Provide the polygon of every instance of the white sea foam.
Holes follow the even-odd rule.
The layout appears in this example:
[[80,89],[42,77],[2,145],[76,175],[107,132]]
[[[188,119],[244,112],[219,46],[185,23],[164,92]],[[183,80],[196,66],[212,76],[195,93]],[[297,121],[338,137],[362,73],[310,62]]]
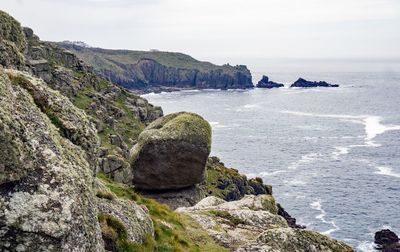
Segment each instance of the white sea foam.
[[315,218],[319,220],[324,223],[332,225],[332,228],[320,233],[328,235],[336,231],[340,230],[340,229],[333,220],[326,220],[325,215],[326,217],[326,213],[325,211],[322,207],[322,204],[320,200],[318,200],[311,203],[310,202],[310,207],[320,212]]
[[284,110],[280,112],[282,113],[291,114],[301,116],[319,117],[340,119],[341,121],[346,122],[355,123],[364,125],[365,137],[365,144],[361,145],[351,145],[347,148],[364,147],[380,147],[381,145],[376,143],[373,141],[377,136],[386,132],[396,130],[400,130],[400,125],[385,125],[381,123],[382,118],[378,116],[362,115],[355,116],[351,115],[339,114],[319,114]]
[[278,171],[266,172],[261,172],[257,175],[261,177],[271,176],[282,173],[287,172],[283,170],[276,170]]
[[208,123],[212,126],[218,125],[220,123],[218,122],[210,122]]
[[361,241],[357,247],[357,249],[361,252],[375,252],[376,250],[374,248],[374,243],[369,241]]
[[285,180],[284,182],[290,185],[296,186],[301,185],[306,185],[306,182],[303,181],[298,179],[295,179],[291,180]]
[[381,175],[390,176],[398,178],[400,178],[400,174],[398,173],[393,172],[393,171],[391,167],[383,166],[377,166],[375,167],[379,170],[374,173]]
[[294,170],[303,165],[309,164],[310,163],[318,159],[321,155],[322,154],[316,153],[308,153],[310,154],[303,155],[300,160],[294,162],[289,165],[288,168],[290,170]]
[[343,147],[337,146],[339,147],[335,147],[335,151],[332,152],[332,157],[336,159],[340,156],[343,155],[348,154],[350,149],[349,147]]
[[242,107],[247,108],[254,108],[259,106],[256,104],[247,104]]

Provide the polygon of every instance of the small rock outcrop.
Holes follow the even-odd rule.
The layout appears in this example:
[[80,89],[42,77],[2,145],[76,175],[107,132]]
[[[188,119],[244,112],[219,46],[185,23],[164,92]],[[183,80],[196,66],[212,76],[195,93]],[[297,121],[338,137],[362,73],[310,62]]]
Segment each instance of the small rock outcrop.
[[379,231],[375,233],[375,244],[377,244],[377,249],[378,249],[383,252],[400,252],[400,245],[399,238],[395,233],[388,229],[384,229]]
[[308,81],[302,78],[299,78],[298,80],[293,83],[290,87],[303,87],[307,88],[312,87],[339,87],[339,85],[335,84],[331,84],[324,81]]
[[158,119],[145,128],[139,136],[138,141],[131,151],[131,164],[133,175],[133,184],[138,188],[144,190],[155,190],[178,189],[192,186],[204,180],[205,167],[211,146],[211,128],[208,122],[198,115],[191,113],[181,112],[168,115]]
[[26,44],[25,36],[21,27],[20,23],[6,13],[0,10],[0,65],[8,67],[20,67],[24,65],[25,61],[23,54]]
[[176,211],[180,213],[186,213],[196,221],[219,243],[225,247],[233,250],[253,239],[267,229],[283,227],[287,227],[286,221],[275,213],[277,211],[274,198],[270,195],[261,195],[257,196],[251,195],[247,195],[241,200],[237,201],[227,202],[215,197],[211,196],[204,199],[194,206],[187,208],[178,208]]
[[311,231],[299,229],[293,229],[289,227],[285,219],[278,215],[278,210],[274,198],[270,195],[246,195],[244,198],[238,201],[227,202],[221,199],[211,196],[204,199],[194,206],[186,208],[177,208],[177,212],[187,214],[200,224],[218,243],[232,251],[253,252],[253,251],[266,252],[335,252],[339,251],[344,252],[354,252],[352,248],[345,244],[332,239],[324,235]]
[[242,198],[247,195],[272,194],[272,186],[264,184],[262,178],[255,178],[249,179],[244,175],[239,173],[236,169],[225,167],[224,163],[220,161],[219,157],[209,157],[207,161],[206,170],[206,179],[200,186],[207,196],[216,196],[221,198],[227,201],[231,201],[238,200]]
[[329,237],[313,231],[301,229],[283,228],[269,229],[262,233],[254,240],[236,250],[238,252],[273,252],[277,251],[282,252],[355,252],[351,247],[344,243],[330,238]]
[[277,204],[278,210],[278,215],[282,216],[287,222],[289,226],[289,227],[294,228],[304,229],[307,228],[303,225],[300,225],[296,223],[297,219],[293,217],[279,204]]
[[274,82],[269,80],[268,76],[263,75],[262,79],[260,80],[256,86],[258,88],[266,88],[270,89],[273,88],[277,88],[284,87],[284,84]]

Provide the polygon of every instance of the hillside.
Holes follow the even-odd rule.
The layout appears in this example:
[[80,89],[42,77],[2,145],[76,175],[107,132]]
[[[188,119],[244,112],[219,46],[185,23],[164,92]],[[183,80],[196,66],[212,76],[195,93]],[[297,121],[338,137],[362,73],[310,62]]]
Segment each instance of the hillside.
[[58,45],[72,52],[85,62],[93,67],[96,72],[106,78],[124,87],[144,92],[176,90],[183,89],[199,89],[210,88],[225,89],[238,88],[240,89],[253,87],[251,73],[245,66],[232,66],[228,65],[218,66],[208,62],[199,61],[186,54],[172,52],[150,51],[112,50],[84,46],[74,43],[60,42]]

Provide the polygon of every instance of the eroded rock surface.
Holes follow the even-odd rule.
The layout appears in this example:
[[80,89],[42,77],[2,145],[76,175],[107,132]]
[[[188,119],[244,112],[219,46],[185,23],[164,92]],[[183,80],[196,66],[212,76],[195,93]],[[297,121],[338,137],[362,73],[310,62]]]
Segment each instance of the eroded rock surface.
[[[0,140],[1,144],[0,153],[2,161],[0,168],[0,251],[103,251],[103,243],[97,218],[97,210],[92,187],[94,172],[85,153],[79,145],[63,137],[54,119],[43,113],[35,102],[35,98],[25,86],[13,81],[15,76],[24,74],[11,70],[6,70],[0,69]],[[70,107],[69,100],[65,99],[56,93],[51,93],[51,100],[63,103],[66,108]],[[30,79],[31,84],[44,89],[41,81],[37,79]],[[80,124],[85,128],[85,119]],[[92,127],[88,123],[87,127],[88,131]],[[85,116],[78,113],[76,117]]]
[[132,150],[132,158],[133,182],[138,189],[147,190],[155,190],[178,189],[192,186],[204,180],[205,166],[210,151],[211,143],[211,128],[208,122],[198,115],[192,113],[182,112],[168,115],[157,120],[150,124],[140,135],[137,143]]
[[204,199],[194,206],[186,208],[179,208],[175,211],[189,215],[201,225],[214,239],[227,248],[234,249],[253,239],[266,229],[282,227],[287,227],[286,221],[280,216],[276,214],[276,208],[275,201],[271,195],[261,195],[257,196],[251,195],[247,195],[241,200],[237,201],[227,202],[221,199],[211,196]]

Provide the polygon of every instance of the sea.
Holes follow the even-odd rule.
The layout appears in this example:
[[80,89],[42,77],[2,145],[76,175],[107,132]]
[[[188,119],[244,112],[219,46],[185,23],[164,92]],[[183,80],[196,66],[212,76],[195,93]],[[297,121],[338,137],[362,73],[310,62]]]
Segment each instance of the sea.
[[[289,213],[309,229],[318,231],[352,245],[356,251],[365,252],[375,251],[373,241],[375,232],[381,229],[388,228],[400,235],[400,60],[390,59],[381,60],[373,59],[337,59],[329,60],[307,59],[254,59],[246,61],[252,72],[254,84],[265,74],[274,81],[286,84],[285,88],[275,89],[227,90],[199,90],[143,95],[153,104],[162,106],[165,114],[180,111],[188,111],[198,113],[210,122],[213,130],[212,155],[219,156],[226,166],[235,168],[249,177],[261,177],[265,183],[273,185],[273,194]],[[340,85],[340,88],[289,88],[288,84],[292,83],[300,77],[310,80],[321,80]]]

